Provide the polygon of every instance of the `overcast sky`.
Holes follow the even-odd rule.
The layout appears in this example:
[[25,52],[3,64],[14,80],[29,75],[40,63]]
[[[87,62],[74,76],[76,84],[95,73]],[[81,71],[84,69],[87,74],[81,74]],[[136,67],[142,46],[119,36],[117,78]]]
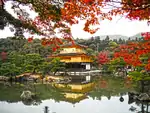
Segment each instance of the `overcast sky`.
[[[148,26],[146,21],[133,21],[123,18],[118,17],[114,17],[112,21],[107,20],[101,21],[99,26],[97,27],[101,28],[93,35],[92,35],[88,33],[83,31],[84,23],[82,20],[79,24],[75,25],[73,25],[71,29],[72,29],[72,34],[74,38],[84,38],[84,39],[88,38],[92,36],[109,35],[124,35],[130,37],[128,36],[132,36],[140,32],[145,32],[150,31],[150,26]],[[0,33],[0,37],[3,38],[9,36],[13,36],[13,32],[11,32],[9,28],[6,28],[2,31],[1,29]],[[11,10],[11,6],[9,2],[7,5],[7,9],[12,15],[13,11]],[[32,12],[33,17],[35,16],[34,12],[33,14]],[[27,37],[28,37],[28,35],[24,35]]]
[[[99,28],[100,28],[94,35],[94,36],[105,35],[124,35],[130,37],[128,36],[132,36],[140,32],[147,32],[149,31],[150,33],[150,26],[148,26],[146,21],[133,21],[123,18],[120,19],[120,17],[116,17],[111,21],[106,20],[101,22]],[[75,25],[73,25],[72,29],[72,33],[74,37],[85,38],[87,38],[91,36],[90,34],[83,31],[82,28],[83,30],[83,25],[84,25],[82,22],[81,24]]]

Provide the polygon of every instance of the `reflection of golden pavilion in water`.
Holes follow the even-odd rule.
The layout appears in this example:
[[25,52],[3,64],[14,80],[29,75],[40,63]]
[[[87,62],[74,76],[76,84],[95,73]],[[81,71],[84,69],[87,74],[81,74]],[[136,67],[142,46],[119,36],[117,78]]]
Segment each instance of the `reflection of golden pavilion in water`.
[[64,95],[64,101],[66,101],[74,104],[80,102],[82,100],[86,99],[87,97],[87,95],[86,94],[93,89],[93,88],[95,84],[93,83],[87,83],[85,84],[53,84],[55,87],[62,90],[62,94]]

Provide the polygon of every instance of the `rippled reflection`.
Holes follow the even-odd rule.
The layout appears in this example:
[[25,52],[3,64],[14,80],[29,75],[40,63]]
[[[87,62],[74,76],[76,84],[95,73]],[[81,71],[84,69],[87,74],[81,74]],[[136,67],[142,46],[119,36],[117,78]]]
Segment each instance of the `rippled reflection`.
[[38,95],[37,98],[29,101],[21,101],[20,96],[22,92],[26,89],[26,85],[13,84],[13,86],[9,87],[4,87],[2,83],[0,86],[0,113],[149,113],[149,103],[147,102],[136,102],[128,97],[128,91],[131,91],[135,89],[132,87],[126,87],[123,80],[119,78],[111,78],[109,79],[103,79],[103,81],[87,83],[83,84],[78,83],[64,84],[27,84],[30,86],[30,90]]

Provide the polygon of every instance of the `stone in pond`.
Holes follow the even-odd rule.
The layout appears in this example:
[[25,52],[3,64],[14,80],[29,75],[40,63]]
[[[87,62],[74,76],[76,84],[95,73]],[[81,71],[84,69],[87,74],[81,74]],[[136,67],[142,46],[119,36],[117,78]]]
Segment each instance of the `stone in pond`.
[[33,96],[35,96],[35,94],[34,94],[30,91],[26,90],[28,91],[23,91],[20,97],[22,98],[20,99],[27,100],[31,100]]
[[150,101],[150,98],[148,94],[146,93],[141,93],[137,98],[138,100],[143,101]]

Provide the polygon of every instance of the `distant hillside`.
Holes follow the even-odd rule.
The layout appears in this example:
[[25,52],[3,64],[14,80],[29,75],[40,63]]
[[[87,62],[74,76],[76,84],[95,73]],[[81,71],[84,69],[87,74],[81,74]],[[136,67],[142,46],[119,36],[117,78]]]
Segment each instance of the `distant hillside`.
[[141,38],[141,36],[142,38],[141,33],[139,33],[130,37],[132,39],[130,40],[134,40],[137,36],[137,38]]
[[100,38],[102,40],[106,38],[108,36],[109,36],[110,40],[116,39],[119,40],[119,38],[126,40],[128,40],[129,37],[131,40],[135,40],[136,37],[139,38],[143,37],[141,35],[141,33],[137,33],[139,34],[136,34],[132,36],[128,37],[129,36],[118,35],[101,35]]
[[127,40],[129,37],[121,35],[102,35],[101,37],[100,35],[100,39],[104,39],[108,36],[109,36],[110,40],[116,39],[120,39],[119,38]]

